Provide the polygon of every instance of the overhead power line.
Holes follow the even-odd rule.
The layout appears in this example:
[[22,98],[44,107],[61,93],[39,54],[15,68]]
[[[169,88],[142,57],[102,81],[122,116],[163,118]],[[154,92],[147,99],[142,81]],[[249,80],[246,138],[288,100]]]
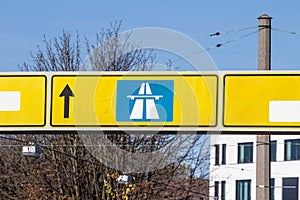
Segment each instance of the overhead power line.
[[[225,41],[221,43],[217,43],[217,44],[202,50],[203,51],[198,51],[190,54],[185,57],[189,57],[206,52],[216,48],[219,48],[223,46],[239,40],[250,36],[257,33],[262,29],[264,29],[264,27],[262,27],[255,31],[239,36],[229,40]],[[171,60],[171,63],[178,62],[178,61],[186,59],[187,58],[183,58],[181,57],[173,60]]]
[[[80,160],[86,162],[96,165],[101,166],[103,166],[97,162],[94,162],[88,159],[81,158],[64,152],[51,148],[52,147],[43,146],[43,144],[39,144],[35,143],[34,145],[41,147],[48,150],[53,151],[64,156],[71,158]],[[0,136],[0,138],[4,139],[9,140],[20,142],[26,144],[28,144],[28,142],[26,141],[14,138],[4,137],[5,136]]]
[[213,37],[227,34],[232,33],[244,31],[246,30],[257,29],[257,26],[251,26],[253,27],[248,27],[244,28],[234,29],[226,31],[217,31],[213,33],[205,34],[197,36],[195,36],[195,38],[199,38],[197,39],[204,37]]
[[300,33],[299,33],[292,31],[282,29],[278,28],[272,28],[274,27],[270,28],[275,31],[286,33],[294,35],[300,35]]

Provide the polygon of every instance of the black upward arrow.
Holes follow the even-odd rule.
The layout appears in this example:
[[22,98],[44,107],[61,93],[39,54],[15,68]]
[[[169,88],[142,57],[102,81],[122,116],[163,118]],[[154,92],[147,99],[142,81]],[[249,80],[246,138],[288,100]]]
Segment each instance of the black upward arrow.
[[69,111],[70,101],[69,103],[70,96],[74,97],[74,95],[68,84],[67,84],[59,96],[60,97],[64,97],[64,118],[69,118]]

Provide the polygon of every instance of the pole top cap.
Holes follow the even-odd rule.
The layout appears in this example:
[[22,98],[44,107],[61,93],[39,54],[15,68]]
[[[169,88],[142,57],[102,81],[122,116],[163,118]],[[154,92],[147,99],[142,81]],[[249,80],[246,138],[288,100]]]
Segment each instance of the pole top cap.
[[270,15],[264,14],[260,16],[256,19],[272,19],[272,17],[268,16]]

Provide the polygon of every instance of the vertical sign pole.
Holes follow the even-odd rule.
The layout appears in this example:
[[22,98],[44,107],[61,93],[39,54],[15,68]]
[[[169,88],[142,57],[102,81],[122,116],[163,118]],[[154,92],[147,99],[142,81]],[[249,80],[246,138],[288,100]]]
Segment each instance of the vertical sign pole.
[[[257,136],[256,157],[256,200],[270,200],[270,173],[271,169],[270,162],[270,134],[267,132],[263,133],[259,133]],[[271,17],[265,14],[257,18],[259,19],[258,31],[258,70],[271,70],[270,64],[271,50]]]

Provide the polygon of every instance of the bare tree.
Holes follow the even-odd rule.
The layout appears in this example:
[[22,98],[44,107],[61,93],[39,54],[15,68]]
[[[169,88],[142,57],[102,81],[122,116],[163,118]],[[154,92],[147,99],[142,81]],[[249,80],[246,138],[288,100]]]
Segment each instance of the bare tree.
[[44,38],[43,42],[45,46],[45,49],[43,49],[38,45],[36,54],[31,53],[33,64],[24,63],[18,68],[22,71],[77,71],[84,70],[82,67],[82,63],[80,47],[80,39],[77,31],[75,42],[72,41],[72,37],[70,33],[71,32],[63,31],[62,36],[53,38],[48,40],[44,34]]
[[[6,148],[0,161],[1,167],[1,174],[9,174],[8,182],[1,182],[0,187],[0,194],[12,199],[54,198],[59,199],[160,199],[175,192],[169,188],[174,182],[184,182],[185,186],[180,193],[180,199],[188,199],[193,191],[194,179],[206,177],[208,158],[207,150],[201,148],[206,148],[204,141],[205,136],[197,135],[184,138],[175,150],[185,152],[174,159],[173,163],[162,169],[145,173],[131,174],[136,183],[121,185],[115,179],[123,173],[103,165],[90,153],[91,149],[87,148],[76,132],[64,132],[60,134],[36,135],[14,135],[15,140],[10,141],[13,149]],[[63,31],[62,36],[51,39],[43,38],[44,48],[39,47],[36,54],[31,54],[33,64],[25,63],[18,68],[23,71],[77,71],[84,70],[109,71],[149,70],[155,60],[155,56],[152,50],[139,49],[137,45],[129,42],[130,34],[120,36],[121,21],[116,21],[107,29],[102,29],[96,37],[96,45],[91,45],[85,37],[86,50],[88,55],[86,59],[82,58],[80,38],[77,32],[74,43],[70,32]],[[176,134],[137,135],[122,133],[108,133],[104,136],[122,149],[134,153],[141,153],[159,151],[176,137]],[[32,141],[43,149],[44,158],[37,161],[28,160],[20,155],[20,146]],[[97,141],[94,141],[92,150],[103,154],[102,146],[97,146]],[[14,174],[25,174],[26,179],[15,177]],[[10,165],[10,171],[5,171],[5,165]],[[25,188],[19,186],[25,180]],[[42,192],[49,196],[43,197]],[[20,162],[14,162],[17,158]],[[26,188],[32,190],[28,192]],[[191,145],[182,145],[187,143]],[[30,194],[36,196],[28,196]]]
[[120,34],[121,25],[122,21],[115,21],[114,23],[110,23],[110,27],[107,29],[102,29],[99,34],[96,35],[96,45],[90,45],[89,41],[86,37],[86,44],[88,56],[85,64],[87,64],[91,70],[96,71],[141,71],[150,70],[153,63],[155,59],[155,55],[151,49],[146,49],[139,48],[138,44],[133,44],[129,42],[130,33],[124,34]]

